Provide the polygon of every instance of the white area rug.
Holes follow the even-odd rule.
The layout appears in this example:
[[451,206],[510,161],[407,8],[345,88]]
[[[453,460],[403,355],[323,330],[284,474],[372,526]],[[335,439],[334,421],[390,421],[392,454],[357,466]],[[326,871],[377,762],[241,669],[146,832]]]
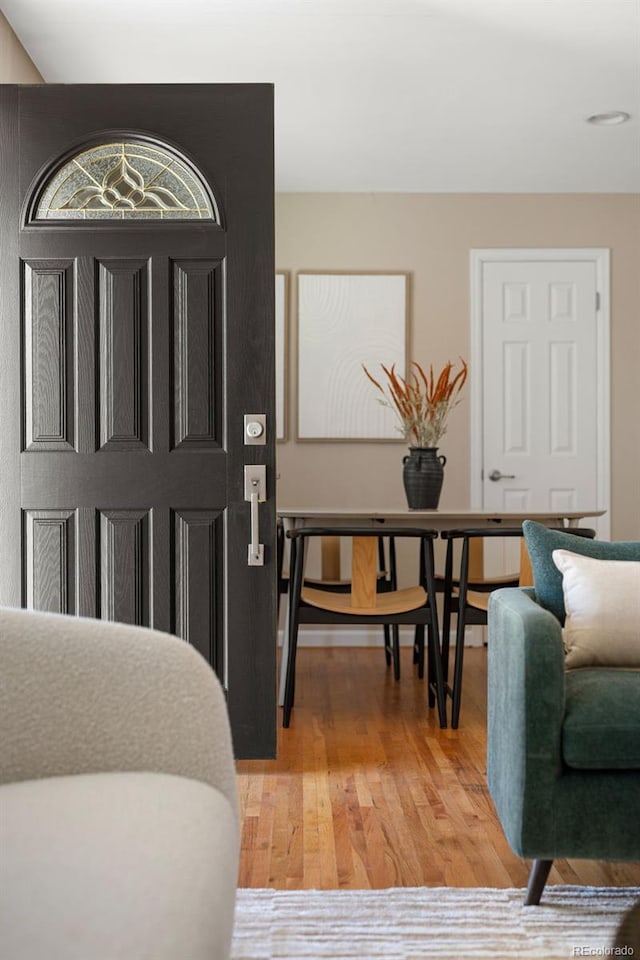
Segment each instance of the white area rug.
[[379,890],[284,891],[264,889],[239,889],[231,960],[389,960],[488,958],[495,960],[542,958],[552,960],[584,956],[617,956],[611,947],[622,916],[640,896],[640,888],[603,888],[551,885],[545,890],[540,907],[523,907],[524,891],[519,889],[437,888],[398,888]]

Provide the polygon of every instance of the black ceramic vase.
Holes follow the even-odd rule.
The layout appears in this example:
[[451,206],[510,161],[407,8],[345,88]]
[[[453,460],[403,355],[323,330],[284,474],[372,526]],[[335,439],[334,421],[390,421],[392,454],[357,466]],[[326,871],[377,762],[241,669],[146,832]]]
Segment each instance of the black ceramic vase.
[[409,509],[437,509],[443,482],[443,469],[446,462],[446,457],[437,455],[438,448],[432,447],[423,448],[417,447],[410,447],[410,453],[403,458],[403,481]]

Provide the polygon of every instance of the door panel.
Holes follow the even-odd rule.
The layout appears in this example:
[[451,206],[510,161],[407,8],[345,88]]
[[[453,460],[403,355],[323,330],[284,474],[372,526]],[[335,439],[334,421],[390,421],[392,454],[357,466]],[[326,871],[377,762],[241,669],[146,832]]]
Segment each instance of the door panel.
[[172,400],[173,414],[173,447],[184,445],[205,447],[219,444],[220,374],[215,363],[220,349],[221,325],[218,321],[221,309],[217,295],[222,286],[222,263],[209,260],[181,260],[172,263],[174,297],[172,323],[173,331],[174,387]]
[[76,557],[75,511],[45,511],[25,510],[24,515],[24,538],[26,606],[31,609],[43,610],[61,614],[74,614],[76,610],[75,585]]
[[175,632],[195,647],[207,660],[212,661],[220,647],[220,634],[223,626],[222,613],[223,600],[222,581],[223,566],[220,562],[224,544],[222,515],[219,511],[173,511],[173,520],[175,563]]
[[[608,392],[608,250],[480,250],[472,252],[472,365],[476,372],[472,385],[472,506],[480,509],[525,511],[550,509],[556,512],[609,507]],[[494,541],[487,550],[485,569],[492,576],[519,568],[518,547],[512,540]],[[609,536],[608,516],[596,520],[600,537]],[[502,476],[496,480],[489,479],[494,470]]]
[[[596,280],[594,264],[570,262],[484,263],[482,309],[483,318],[484,508],[491,510],[518,509],[539,510],[561,507],[573,510],[593,506],[597,503],[596,416]],[[494,470],[503,475],[498,481],[489,479]]]
[[[275,553],[272,89],[265,85],[56,86],[22,87],[7,85],[0,89],[0,143],[19,143],[19,149],[0,155],[1,303],[0,404],[0,463],[3,469],[0,520],[0,602],[145,625],[177,633],[204,655],[225,683],[237,756],[267,757],[275,754]],[[266,463],[268,502],[260,506],[260,527],[266,566],[248,568],[249,504],[244,500],[243,464]],[[267,415],[267,445],[244,447],[243,414],[259,411]],[[89,178],[66,161],[75,156],[91,169]]]
[[149,551],[151,531],[149,510],[99,510],[99,534],[97,554],[100,588],[99,600],[96,614],[104,619],[144,626],[151,626],[151,619],[149,610],[152,572]]
[[23,298],[24,374],[25,450],[75,450],[73,421],[75,386],[74,380],[73,303],[75,284],[75,265],[73,261],[34,260],[23,262]]
[[97,309],[99,336],[99,371],[98,388],[100,417],[99,424],[99,449],[106,450],[149,449],[149,413],[147,397],[149,386],[148,358],[151,322],[148,289],[148,265],[145,260],[97,260],[96,265],[98,274]]

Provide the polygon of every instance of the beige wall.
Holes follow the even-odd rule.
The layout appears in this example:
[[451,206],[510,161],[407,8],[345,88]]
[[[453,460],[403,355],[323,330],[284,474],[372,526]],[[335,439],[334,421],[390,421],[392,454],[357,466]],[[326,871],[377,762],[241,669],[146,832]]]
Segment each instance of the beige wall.
[[[276,202],[276,245],[278,270],[291,270],[289,412],[289,441],[278,445],[279,499],[280,503],[353,506],[377,502],[403,507],[405,503],[400,475],[404,444],[295,443],[296,271],[307,269],[348,270],[405,270],[410,272],[412,295],[410,347],[412,357],[435,366],[460,355],[469,358],[469,250],[486,247],[602,247],[611,249],[611,352],[612,538],[640,538],[640,232],[640,195],[532,195],[280,194]],[[453,414],[440,450],[448,457],[441,507],[469,506],[469,391]]]
[[43,78],[20,43],[2,12],[0,10],[0,83],[36,83],[43,82]]

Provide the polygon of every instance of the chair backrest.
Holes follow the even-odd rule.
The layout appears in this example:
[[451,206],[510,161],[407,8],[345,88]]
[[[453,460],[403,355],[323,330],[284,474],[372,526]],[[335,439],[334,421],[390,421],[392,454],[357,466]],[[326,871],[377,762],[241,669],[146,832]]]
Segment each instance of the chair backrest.
[[[389,528],[385,527],[384,532],[369,528],[304,528],[287,532],[287,536],[298,541],[300,551],[304,553],[304,544],[315,538],[321,538],[321,551],[323,560],[326,552],[328,564],[322,566],[323,576],[332,569],[330,565],[340,558],[340,542],[346,538],[351,539],[351,582],[347,597],[349,606],[354,613],[368,612],[382,606],[386,612],[393,612],[390,608],[395,583],[386,591],[379,591],[381,551],[381,537],[388,538],[391,552],[391,565],[394,571],[392,580],[395,581],[394,540],[403,537],[420,539],[424,551],[424,542],[429,542],[429,559],[421,564],[423,584],[426,588],[427,567],[429,576],[433,576],[432,542],[438,536],[436,531],[411,528]],[[328,593],[319,599],[314,581],[308,581],[300,570],[302,595],[304,600],[312,590],[314,601],[327,609],[344,610],[344,601]],[[332,572],[340,573],[335,566]]]
[[[493,576],[487,579],[486,570],[486,562],[485,539],[479,531],[477,536],[465,537],[466,531],[459,531],[455,530],[442,531],[442,538],[448,541],[466,540],[468,581],[474,585],[489,584],[506,581],[515,584],[518,577],[518,572],[511,572],[499,577]],[[458,561],[458,567],[461,559],[459,556]],[[453,556],[450,560],[453,564]]]
[[377,569],[378,565],[377,542],[374,537],[355,536],[352,540],[352,571],[351,606],[355,608],[370,608],[376,606],[377,586]]
[[471,581],[479,581],[483,579],[485,575],[484,550],[484,541],[482,538],[474,539],[469,542],[468,576]]
[[[320,580],[311,580],[312,584],[328,588],[345,589],[349,587],[350,581],[346,579],[343,571],[341,539],[339,535],[325,535],[320,538]],[[386,553],[384,543],[385,538],[379,534],[377,538],[377,566],[376,575],[377,579],[389,576],[388,570],[393,571],[395,564],[393,546],[389,543],[389,569],[386,564]]]
[[[484,578],[484,540],[492,538],[520,538],[520,556],[518,578],[519,586],[534,586],[534,580],[532,567],[524,535],[520,528],[486,527],[488,528],[455,529],[442,531],[441,537],[448,541],[463,540],[463,559],[466,554],[466,574],[465,579],[468,583],[482,582]],[[566,532],[582,537],[591,538],[595,537],[595,530],[588,528],[568,528]],[[493,589],[498,589],[503,578],[497,576],[490,581]],[[512,579],[513,574],[504,574],[504,580]],[[465,572],[461,568],[461,578]]]
[[324,536],[321,540],[321,579],[325,581],[340,581],[341,575],[340,537],[336,536]]
[[532,566],[526,542],[523,535],[520,544],[519,587],[533,586],[534,582]]

